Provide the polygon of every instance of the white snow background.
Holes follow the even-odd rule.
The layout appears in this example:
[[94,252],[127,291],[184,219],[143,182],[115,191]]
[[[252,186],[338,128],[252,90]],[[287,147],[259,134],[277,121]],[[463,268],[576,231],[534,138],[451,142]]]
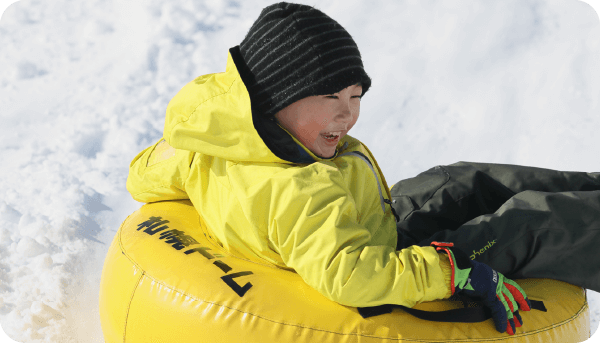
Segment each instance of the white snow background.
[[[104,257],[121,220],[139,207],[124,188],[130,161],[137,153],[161,137],[166,104],[181,87],[201,74],[224,71],[228,49],[240,42],[262,8],[273,1],[209,0],[125,0],[22,0],[9,6],[0,19],[0,322],[3,330],[18,342],[103,342],[98,313],[98,288]],[[309,2],[341,23],[356,40],[374,85],[362,101],[361,118],[351,134],[365,142],[374,153],[390,185],[436,165],[467,161],[519,164],[563,170],[600,171],[600,19],[588,4],[574,0],[401,0],[374,1],[338,0]],[[600,293],[588,292],[594,332],[600,317]]]

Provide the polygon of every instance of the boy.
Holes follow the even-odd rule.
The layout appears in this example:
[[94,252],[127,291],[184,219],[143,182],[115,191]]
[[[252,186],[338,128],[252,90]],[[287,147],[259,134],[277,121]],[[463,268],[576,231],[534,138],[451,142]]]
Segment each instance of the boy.
[[[522,324],[517,309],[530,310],[526,295],[516,284],[485,264],[469,258],[470,248],[456,233],[458,227],[474,215],[490,213],[511,197],[514,193],[505,192],[498,198],[494,188],[485,188],[490,183],[474,182],[476,192],[456,182],[447,171],[458,166],[440,167],[397,185],[390,191],[372,154],[361,142],[347,135],[359,116],[361,99],[370,87],[371,81],[364,69],[359,51],[351,36],[334,20],[312,7],[279,2],[264,9],[240,45],[230,49],[226,72],[199,77],[184,87],[168,105],[163,139],[137,156],[131,165],[127,186],[134,199],[144,202],[181,199],[190,199],[207,225],[212,238],[235,255],[295,271],[311,286],[333,301],[346,305],[359,307],[394,304],[411,307],[420,302],[447,298],[456,292],[479,298],[492,310],[497,330],[511,334]],[[458,218],[452,214],[452,207],[428,209],[438,198],[444,201],[452,188],[464,197],[452,199],[464,213]],[[472,193],[488,212],[470,212]],[[431,242],[433,237],[461,245],[462,250],[450,244]],[[464,220],[454,227],[442,224],[444,220]],[[475,181],[488,178],[475,171]],[[523,267],[522,260],[510,272]],[[490,245],[481,255],[497,246]]]

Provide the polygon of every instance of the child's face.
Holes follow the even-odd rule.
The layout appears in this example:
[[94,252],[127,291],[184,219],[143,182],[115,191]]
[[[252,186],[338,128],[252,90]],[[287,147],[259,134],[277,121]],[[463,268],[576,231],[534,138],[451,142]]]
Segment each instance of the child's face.
[[329,158],[333,156],[338,142],[354,125],[359,117],[360,103],[360,97],[362,93],[362,85],[352,85],[336,93],[328,95],[311,96],[292,103],[274,115],[277,121],[306,147],[316,155],[323,158]]

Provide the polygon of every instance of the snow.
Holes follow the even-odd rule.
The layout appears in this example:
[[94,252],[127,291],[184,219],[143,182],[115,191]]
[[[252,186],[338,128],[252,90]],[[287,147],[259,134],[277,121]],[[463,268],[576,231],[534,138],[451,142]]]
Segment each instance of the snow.
[[[132,200],[124,187],[130,161],[137,153],[161,137],[166,104],[181,87],[196,76],[224,70],[228,47],[237,46],[262,8],[273,1],[207,0],[203,1],[115,0],[22,0],[9,6],[0,19],[0,205],[0,322],[7,335],[21,342],[103,342],[98,313],[98,285],[105,253],[121,221],[141,205]],[[370,146],[390,183],[415,175],[435,165],[466,161],[519,164],[563,170],[600,171],[598,136],[600,122],[600,22],[592,7],[576,0],[432,1],[384,1],[334,0],[316,6],[336,19],[355,37],[374,85],[362,101],[362,115],[352,134]],[[593,332],[600,321],[600,294],[589,291]]]

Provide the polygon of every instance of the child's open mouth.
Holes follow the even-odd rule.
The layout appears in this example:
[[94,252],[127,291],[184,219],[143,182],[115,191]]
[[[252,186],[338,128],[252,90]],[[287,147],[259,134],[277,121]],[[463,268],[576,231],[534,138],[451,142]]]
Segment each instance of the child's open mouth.
[[330,133],[321,134],[322,137],[329,143],[333,144],[337,144],[338,139],[339,140],[341,133],[342,132],[328,132]]

